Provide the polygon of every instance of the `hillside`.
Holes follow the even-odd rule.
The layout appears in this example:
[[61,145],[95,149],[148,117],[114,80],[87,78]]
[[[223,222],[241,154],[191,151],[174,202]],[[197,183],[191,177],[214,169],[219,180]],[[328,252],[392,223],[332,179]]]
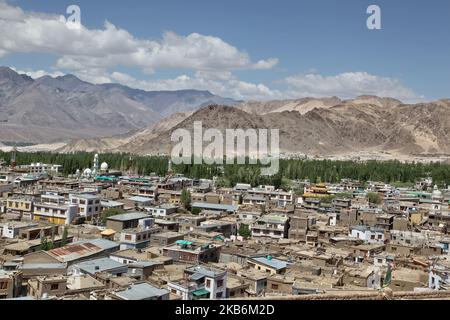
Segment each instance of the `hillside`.
[[[175,121],[169,119],[157,127],[139,131],[127,137],[126,142],[111,138],[115,143],[115,148],[101,149],[97,151],[117,151],[141,154],[168,154],[174,144],[169,140],[173,131],[180,128],[192,130],[194,121],[202,121],[204,129],[215,128],[223,131],[228,128],[235,129],[263,128],[280,130],[280,148],[282,152],[323,156],[353,153],[364,151],[377,152],[390,152],[401,155],[450,153],[450,100],[445,100],[414,105],[397,104],[394,100],[382,99],[380,103],[370,98],[370,103],[364,103],[361,99],[356,102],[354,100],[344,101],[330,108],[315,108],[303,114],[298,111],[269,112],[264,114],[247,113],[240,108],[216,105],[200,109],[190,114],[179,114]],[[69,151],[78,151],[75,143],[62,150]],[[96,145],[87,143],[92,148]]]
[[47,76],[34,80],[26,75],[20,75],[11,69],[0,66],[0,141],[28,142],[35,143],[57,142],[73,138],[84,138],[97,137],[121,134],[134,130],[147,127],[177,112],[184,112],[215,103],[235,104],[234,100],[218,97],[206,91],[193,90],[150,92],[133,89],[117,84],[108,84],[96,85],[85,82],[71,75],[54,78]]

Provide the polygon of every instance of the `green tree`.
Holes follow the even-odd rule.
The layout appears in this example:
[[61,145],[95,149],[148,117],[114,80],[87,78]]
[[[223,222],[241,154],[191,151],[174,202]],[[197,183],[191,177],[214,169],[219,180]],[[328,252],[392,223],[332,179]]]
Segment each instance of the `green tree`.
[[66,226],[64,226],[62,238],[61,242],[61,246],[65,246],[67,244],[68,232],[68,227]]
[[183,189],[181,194],[181,198],[180,201],[184,209],[189,210],[190,210],[191,204],[191,194],[188,189]]
[[41,237],[40,250],[44,251],[48,251],[49,249],[49,247],[47,237],[42,235]]
[[265,215],[266,213],[266,206],[265,205],[261,205],[260,209],[261,211],[261,215]]
[[380,195],[379,194],[374,192],[371,192],[367,194],[367,197],[369,201],[369,203],[376,204],[381,204],[382,200]]
[[245,238],[249,238],[251,236],[251,232],[249,226],[245,224],[241,224],[239,229],[238,231],[239,235]]

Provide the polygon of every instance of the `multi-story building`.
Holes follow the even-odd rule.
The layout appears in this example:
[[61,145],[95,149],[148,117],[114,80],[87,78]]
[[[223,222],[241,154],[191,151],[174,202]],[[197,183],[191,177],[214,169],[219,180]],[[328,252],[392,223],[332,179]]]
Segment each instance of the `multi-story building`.
[[74,205],[78,205],[78,215],[89,220],[93,219],[98,217],[101,211],[101,204],[100,197],[96,195],[88,194],[71,194],[69,198],[69,202]]
[[33,211],[33,199],[28,197],[18,197],[16,198],[8,198],[6,202],[6,209],[12,212],[16,212],[22,215],[22,218],[26,219],[30,219]]
[[284,215],[276,215],[270,214],[272,215],[266,215],[260,218],[252,225],[251,229],[252,233],[252,237],[266,237],[270,238],[275,239],[287,238],[288,234],[288,222],[289,218]]
[[44,221],[60,225],[71,224],[74,220],[78,214],[78,204],[66,203],[65,197],[54,194],[47,194],[41,196],[41,201],[34,204],[33,219],[36,221]]
[[191,241],[183,240],[178,240],[175,244],[163,248],[163,255],[167,257],[171,257],[175,262],[185,262],[196,263],[205,262],[203,263],[212,262],[217,262],[219,258],[220,252],[220,246],[215,244],[209,243],[195,243]]
[[350,232],[349,236],[355,237],[364,241],[368,243],[381,243],[381,244],[385,242],[385,230],[381,228],[371,227],[363,225],[358,225],[360,226],[356,226],[350,227]]

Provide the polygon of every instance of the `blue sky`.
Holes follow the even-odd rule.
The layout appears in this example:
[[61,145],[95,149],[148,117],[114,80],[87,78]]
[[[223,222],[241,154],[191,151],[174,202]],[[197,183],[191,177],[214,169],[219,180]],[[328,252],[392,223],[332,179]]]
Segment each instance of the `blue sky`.
[[[249,0],[245,1],[181,0],[151,1],[136,0],[120,1],[10,0],[2,3],[9,9],[0,14],[0,64],[10,66],[35,77],[47,73],[54,75],[73,73],[85,80],[93,82],[117,82],[149,90],[206,89],[220,95],[243,99],[272,99],[336,95],[346,98],[361,94],[389,95],[408,101],[431,100],[450,97],[450,0],[421,1],[407,0],[384,1],[346,0]],[[47,21],[64,14],[67,6],[76,3],[81,9],[81,22],[85,31],[81,36]],[[382,16],[382,30],[368,30],[366,8],[372,4],[380,5]],[[90,50],[79,50],[80,45],[63,44],[64,39],[69,42],[83,42],[89,47],[89,38],[100,47]],[[115,26],[106,33],[105,20]],[[127,50],[120,48],[120,42],[127,43]],[[126,29],[128,36],[120,35]],[[11,17],[17,15],[13,25]],[[169,31],[171,36],[163,35]]]

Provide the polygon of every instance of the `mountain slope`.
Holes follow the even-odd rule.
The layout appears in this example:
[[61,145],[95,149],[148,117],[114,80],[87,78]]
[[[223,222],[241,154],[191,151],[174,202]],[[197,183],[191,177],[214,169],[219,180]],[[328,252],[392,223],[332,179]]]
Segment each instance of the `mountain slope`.
[[6,67],[0,67],[0,141],[32,142],[37,143],[60,141],[72,138],[86,138],[121,134],[151,125],[176,112],[183,112],[195,109],[213,103],[221,103],[234,104],[234,100],[218,97],[208,92],[195,90],[151,92],[133,89],[121,85],[113,84],[94,85],[80,80],[72,75],[54,78],[46,76],[35,80],[29,77],[21,75]]
[[[115,148],[109,148],[108,151],[117,151],[141,154],[169,154],[174,144],[170,139],[172,132],[178,129],[187,129],[192,133],[193,123],[201,120],[204,130],[211,128],[222,130],[229,129],[280,129],[280,148],[281,152],[323,156],[348,154],[362,152],[388,152],[401,155],[450,153],[450,100],[446,100],[414,105],[397,104],[395,100],[379,100],[381,104],[370,98],[370,103],[363,103],[363,99],[356,102],[354,100],[344,101],[330,108],[315,108],[304,114],[298,111],[269,112],[264,114],[258,114],[246,112],[237,107],[217,106],[210,106],[189,114],[178,114],[176,120],[166,120],[163,125],[139,131],[120,141],[116,140]],[[66,147],[66,151],[80,151],[73,144]],[[113,139],[106,142],[111,146]],[[95,146],[87,141],[83,141],[88,145]]]

